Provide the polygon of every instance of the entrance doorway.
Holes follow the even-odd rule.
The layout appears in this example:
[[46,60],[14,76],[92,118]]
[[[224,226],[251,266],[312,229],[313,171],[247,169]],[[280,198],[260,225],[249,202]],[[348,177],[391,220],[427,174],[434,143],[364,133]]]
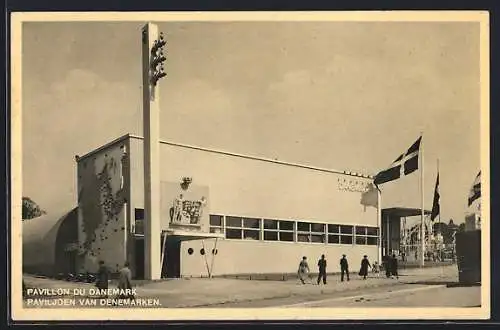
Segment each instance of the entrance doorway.
[[167,237],[165,249],[164,253],[166,253],[163,260],[162,271],[162,277],[173,278],[179,278],[181,274],[180,268],[181,266],[181,259],[180,255],[181,251],[181,240],[175,237]]
[[135,268],[135,279],[144,279],[144,269],[145,265],[144,250],[144,239],[140,238],[136,238],[135,241],[135,256],[134,260]]

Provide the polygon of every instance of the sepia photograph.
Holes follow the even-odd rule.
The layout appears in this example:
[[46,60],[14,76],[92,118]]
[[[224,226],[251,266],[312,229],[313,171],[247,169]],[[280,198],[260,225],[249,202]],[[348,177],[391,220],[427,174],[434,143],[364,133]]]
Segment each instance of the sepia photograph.
[[489,237],[489,46],[488,13],[478,12],[197,13],[16,13],[12,15],[12,251],[12,303],[14,316],[24,320],[115,319],[425,319],[489,319],[490,290]]

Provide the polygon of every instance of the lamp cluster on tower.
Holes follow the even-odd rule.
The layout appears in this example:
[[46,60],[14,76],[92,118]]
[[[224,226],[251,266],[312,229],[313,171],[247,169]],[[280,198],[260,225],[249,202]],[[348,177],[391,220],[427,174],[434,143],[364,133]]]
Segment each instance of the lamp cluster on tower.
[[164,62],[166,61],[166,57],[164,55],[164,49],[166,45],[166,42],[164,38],[163,32],[160,32],[159,39],[155,40],[151,49],[151,57],[150,74],[151,84],[155,87],[159,80],[167,75],[164,69]]

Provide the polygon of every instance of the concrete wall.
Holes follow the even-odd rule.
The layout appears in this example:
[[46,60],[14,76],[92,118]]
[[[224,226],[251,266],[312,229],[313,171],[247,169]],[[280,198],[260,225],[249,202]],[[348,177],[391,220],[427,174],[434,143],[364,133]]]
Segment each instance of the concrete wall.
[[[328,263],[327,272],[340,272],[339,259],[346,253],[351,272],[358,272],[363,255],[367,255],[371,262],[377,260],[378,252],[377,246],[336,245],[284,242],[217,240],[217,255],[211,254],[215,246],[215,239],[209,239],[203,241],[186,241],[181,244],[181,276],[208,276],[207,264],[214,276],[225,274],[266,273],[296,273],[302,256],[307,256],[311,272],[317,272],[317,262],[321,254],[325,254]],[[204,246],[206,253],[206,262],[200,251]],[[191,256],[187,252],[190,247],[195,251]]]
[[102,259],[111,271],[118,271],[123,265],[127,256],[126,246],[127,242],[127,202],[129,194],[128,188],[128,145],[126,140],[122,140],[102,148],[77,160],[79,217],[78,226],[79,254],[78,265],[80,271],[96,271],[98,267],[98,261]]
[[[200,187],[208,187],[210,194],[209,214],[287,220],[378,227],[376,191],[369,187],[372,181],[368,178],[279,163],[176,145],[162,143],[160,149],[161,157],[161,181],[180,185],[182,177],[191,177],[193,181],[192,185]],[[281,242],[217,239],[217,255],[211,255],[215,245],[215,239],[184,241],[181,246],[181,276],[208,276],[207,266],[211,268],[213,259],[213,275],[263,272],[264,273],[281,273],[296,272],[298,263],[303,255],[310,257],[312,270],[316,269],[317,258],[324,253],[330,261],[329,272],[339,271],[338,261],[343,253],[348,255],[353,270],[357,272],[362,256],[366,254],[373,262],[378,256],[378,247],[371,245]],[[133,208],[143,208],[143,168],[142,139],[131,137],[130,142],[130,166],[131,172],[130,201]],[[199,253],[203,247],[207,252],[204,257]],[[188,254],[189,247],[195,251],[192,255]],[[170,203],[170,195],[166,200],[162,204]],[[208,232],[208,228],[204,226],[201,231]],[[165,208],[161,214],[167,213]],[[368,195],[365,189],[370,189]]]

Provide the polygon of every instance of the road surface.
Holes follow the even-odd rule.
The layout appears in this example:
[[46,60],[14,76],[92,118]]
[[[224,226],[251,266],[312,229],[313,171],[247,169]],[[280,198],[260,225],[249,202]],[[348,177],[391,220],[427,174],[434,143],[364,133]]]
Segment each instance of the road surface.
[[463,287],[446,287],[446,285],[422,285],[402,284],[391,287],[374,288],[361,291],[355,291],[343,292],[339,294],[325,295],[304,298],[298,297],[293,297],[278,299],[270,299],[236,303],[228,303],[209,307],[236,308],[267,308],[271,307],[290,308],[312,307],[331,308],[338,307],[342,308],[393,307],[480,307],[481,299],[481,286]]

